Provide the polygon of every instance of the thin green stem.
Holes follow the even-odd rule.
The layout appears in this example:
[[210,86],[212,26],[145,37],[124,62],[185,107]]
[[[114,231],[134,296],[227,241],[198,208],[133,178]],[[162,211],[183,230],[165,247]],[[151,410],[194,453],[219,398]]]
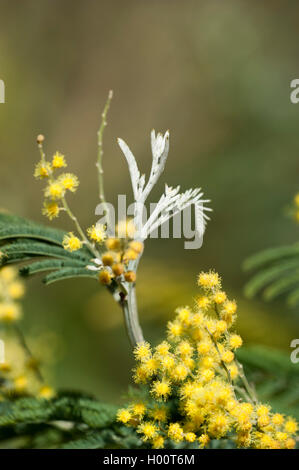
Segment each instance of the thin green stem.
[[43,149],[43,145],[44,144],[40,143],[38,145],[39,152],[40,151],[41,160],[44,164],[45,162],[45,154]]
[[248,394],[251,398],[254,403],[256,404],[258,401],[258,400],[255,393],[250,385],[244,372],[243,365],[237,360],[235,360],[237,367],[238,367],[239,375]]
[[252,400],[245,390],[242,388],[236,385],[234,385],[234,389],[241,395],[245,398],[245,400],[253,404],[254,404]]
[[99,254],[95,247],[90,243],[85,234],[79,223],[77,218],[72,212],[64,196],[62,199],[62,203],[65,210],[70,218],[71,218],[75,225],[77,230],[83,241],[85,243],[92,253],[94,255],[99,258]]
[[[246,392],[247,395],[253,403],[257,403],[258,401],[255,393],[250,385],[244,372],[243,366],[236,358],[235,361],[239,372],[239,376],[242,382],[247,393]],[[216,304],[215,305],[215,311],[219,319],[221,318],[220,315],[219,311]],[[228,338],[228,334],[226,332],[225,336],[227,340]]]
[[[16,334],[18,337],[20,345],[21,345],[29,359],[35,362],[35,358],[32,353],[27,343],[24,335],[21,329],[16,325],[14,325],[14,329]],[[37,377],[40,382],[44,382],[44,379],[39,367],[37,363],[36,362],[33,369]]]
[[113,95],[113,91],[110,89],[108,96],[104,109],[102,113],[102,118],[101,122],[100,127],[97,134],[98,140],[98,153],[96,166],[98,170],[99,192],[99,197],[100,201],[104,206],[105,215],[109,215],[109,213],[104,191],[104,180],[103,176],[104,176],[103,166],[102,161],[103,163],[103,140],[104,130],[107,124],[107,115]]
[[232,386],[232,381],[231,376],[229,370],[223,360],[222,360],[220,351],[218,347],[217,342],[213,336],[212,334],[207,327],[205,327],[214,345],[215,349],[216,349],[220,359],[221,364],[227,375],[229,381]]

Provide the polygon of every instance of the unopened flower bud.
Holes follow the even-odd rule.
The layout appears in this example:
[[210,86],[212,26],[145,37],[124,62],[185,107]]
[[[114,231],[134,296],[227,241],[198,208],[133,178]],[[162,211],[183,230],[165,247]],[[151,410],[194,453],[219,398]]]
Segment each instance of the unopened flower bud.
[[112,276],[110,272],[107,270],[101,270],[99,274],[99,279],[100,283],[104,285],[108,285],[110,284],[112,280]]
[[103,265],[107,266],[111,266],[112,265],[114,261],[114,257],[112,253],[106,252],[107,253],[103,253],[102,258]]
[[137,253],[139,254],[142,253],[144,246],[142,242],[133,240],[129,243],[129,247]]
[[120,239],[116,238],[108,238],[105,243],[106,243],[106,247],[108,250],[117,251],[120,249],[121,245]]
[[126,273],[125,271],[124,277],[127,282],[135,282],[136,280],[136,273],[133,271],[127,271]]
[[124,271],[124,267],[122,263],[116,263],[112,265],[112,270],[115,276],[120,276]]
[[38,144],[42,144],[42,143],[45,139],[44,135],[40,134],[37,136],[37,142]]

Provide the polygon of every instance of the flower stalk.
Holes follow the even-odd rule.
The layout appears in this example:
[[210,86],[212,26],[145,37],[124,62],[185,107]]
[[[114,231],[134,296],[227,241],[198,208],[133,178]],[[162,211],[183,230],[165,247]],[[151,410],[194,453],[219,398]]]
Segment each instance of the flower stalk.
[[102,162],[103,162],[103,137],[105,128],[107,124],[107,116],[114,91],[110,90],[108,96],[102,115],[102,119],[101,122],[100,127],[97,134],[98,138],[98,156],[96,166],[98,170],[99,194],[99,198],[101,203],[103,203],[106,216],[109,216],[109,213],[104,191],[104,180],[103,178],[104,174]]
[[62,202],[64,209],[70,218],[74,223],[78,232],[80,235],[83,241],[88,247],[93,254],[97,257],[100,256],[98,252],[92,244],[93,243],[90,243],[81,227],[77,218],[73,213],[70,208],[65,198],[66,197],[62,197]]
[[237,360],[235,361],[238,368],[239,376],[250,399],[254,404],[258,404],[258,400],[254,391],[250,385],[244,372],[244,369],[242,364]]

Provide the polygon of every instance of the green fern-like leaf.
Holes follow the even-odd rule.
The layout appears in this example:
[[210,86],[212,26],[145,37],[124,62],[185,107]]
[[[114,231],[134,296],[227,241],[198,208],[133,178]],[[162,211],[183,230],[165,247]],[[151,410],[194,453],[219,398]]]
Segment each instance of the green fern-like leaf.
[[47,260],[34,262],[26,266],[20,268],[20,274],[23,276],[27,276],[46,271],[64,268],[65,267],[71,268],[77,265],[79,267],[84,267],[83,261],[77,260],[60,260],[53,259]]
[[251,298],[267,285],[279,277],[283,275],[287,275],[291,270],[299,267],[299,258],[285,261],[277,262],[271,265],[257,273],[247,284],[245,288],[245,295],[250,298]]
[[4,213],[0,213],[0,240],[5,240],[17,238],[27,238],[47,241],[51,243],[61,245],[63,239],[64,233],[62,230],[57,229],[50,227],[45,226],[20,217],[15,215]]
[[259,399],[265,402],[269,402],[275,411],[281,412],[299,418],[299,371],[297,365],[292,363],[288,354],[265,346],[251,346],[242,348],[238,351],[237,356],[244,365],[247,374],[255,385]]
[[37,400],[33,398],[24,398],[11,403],[0,403],[0,426],[10,426],[15,425],[19,423],[37,423],[44,422],[48,421],[51,416],[53,412],[53,406],[47,406],[47,403]]
[[288,275],[278,280],[265,289],[263,297],[267,300],[271,300],[287,292],[293,288],[294,286],[298,286],[299,282],[299,272],[297,269],[295,272]]
[[286,374],[295,375],[299,380],[299,370],[297,366],[290,361],[290,357],[285,353],[276,349],[264,346],[259,346],[255,345],[255,346],[242,347],[237,354],[239,359],[243,362],[253,367],[267,371],[274,374],[279,374],[280,371],[285,377]]
[[66,449],[91,449],[106,448],[110,449],[113,448],[136,449],[144,447],[144,444],[138,436],[133,428],[129,429],[115,423],[111,428],[102,429],[101,431],[88,431],[82,434],[82,436],[74,440],[71,440],[62,445],[61,448]]
[[[22,437],[21,447],[36,448],[58,447],[67,448],[100,448],[112,446],[125,448],[132,446],[132,442],[137,442],[140,447],[141,442],[133,430],[126,430],[120,423],[116,422],[116,415],[117,407],[99,402],[80,393],[68,393],[64,392],[55,398],[47,400],[30,397],[4,401],[0,402],[0,442]],[[68,427],[63,426],[64,422],[68,422]]]
[[250,298],[261,292],[263,299],[268,301],[274,299],[279,296],[288,293],[287,300],[288,304],[292,306],[296,305],[299,301],[298,287],[299,281],[299,243],[293,245],[275,248],[266,250],[253,256],[245,261],[244,266],[245,270],[257,269],[258,271],[249,281],[245,287],[245,295]]
[[112,405],[102,404],[94,400],[79,397],[61,396],[48,401],[31,397],[21,398],[11,402],[0,402],[0,428],[3,426],[12,426],[21,423],[32,423],[36,424],[40,423],[44,423],[55,420],[62,420],[85,424],[92,428],[96,428],[100,429],[108,426],[115,422],[116,408]]
[[79,250],[75,252],[70,252],[66,250],[61,246],[52,245],[48,243],[33,241],[29,239],[17,240],[16,241],[2,246],[1,249],[5,260],[5,256],[9,257],[11,253],[13,255],[19,254],[50,257],[66,259],[72,259],[79,260],[83,262],[89,262],[90,256],[88,257],[83,253]]
[[69,267],[65,267],[65,268],[57,270],[54,272],[47,275],[43,280],[44,283],[48,285],[49,284],[62,280],[73,278],[77,278],[82,277],[87,278],[98,279],[98,277],[96,273],[85,268]]
[[85,436],[75,440],[68,442],[60,447],[63,449],[93,449],[104,448],[105,444],[105,442],[103,438],[102,433],[98,432],[90,432],[85,434]]
[[299,289],[294,289],[287,297],[287,304],[291,307],[295,307],[299,302]]
[[62,243],[65,232],[38,224],[14,215],[0,213],[0,243],[1,265],[10,264],[15,264],[33,261],[32,263],[21,267],[20,271],[22,275],[27,276],[46,271],[54,271],[44,278],[44,282],[48,284],[59,280],[76,277],[83,277],[96,278],[96,275],[91,271],[85,268],[89,263],[93,255],[87,246],[84,247],[74,252],[69,252],[63,248]]
[[243,267],[247,271],[258,268],[274,261],[280,260],[284,258],[289,257],[293,258],[295,256],[299,256],[299,244],[297,243],[292,245],[273,248],[268,249],[258,253],[250,257],[244,262]]

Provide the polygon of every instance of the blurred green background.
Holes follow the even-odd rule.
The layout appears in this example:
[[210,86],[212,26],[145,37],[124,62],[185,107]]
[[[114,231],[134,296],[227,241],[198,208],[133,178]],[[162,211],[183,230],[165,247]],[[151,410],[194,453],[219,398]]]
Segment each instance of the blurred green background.
[[[94,210],[98,202],[95,166],[97,130],[102,109],[109,89],[115,90],[105,138],[104,168],[107,200],[115,202],[117,194],[127,193],[131,197],[130,183],[125,161],[116,143],[117,135],[126,140],[134,152],[143,171],[148,171],[151,162],[149,140],[150,129],[170,130],[170,152],[164,178],[169,185],[181,184],[182,188],[201,186],[214,209],[201,250],[184,250],[183,240],[148,240],[140,269],[138,289],[141,320],[146,338],[155,342],[163,336],[166,321],[170,319],[176,306],[191,303],[196,292],[195,277],[200,270],[214,268],[222,275],[225,290],[239,303],[238,328],[247,344],[260,343],[290,351],[290,340],[299,336],[298,312],[289,310],[282,301],[269,304],[256,300],[250,302],[244,298],[243,289],[246,279],[240,266],[247,256],[267,247],[296,241],[299,228],[284,216],[283,210],[298,189],[299,153],[299,106],[290,103],[290,81],[298,76],[298,3],[294,1],[267,1],[131,0],[94,1],[62,0],[28,0],[24,3],[1,0],[0,57],[0,77],[6,84],[6,103],[0,106],[0,206],[12,212],[39,221],[48,222],[41,216],[42,184],[33,180],[33,168],[39,157],[35,142],[38,132],[46,135],[45,149],[50,155],[58,149],[66,155],[70,170],[79,176],[81,184],[78,192],[68,200],[84,227],[95,222]],[[45,288],[38,278],[28,281],[23,329],[32,336],[45,329],[54,332],[59,342],[53,340],[53,353],[58,359],[55,371],[55,386],[89,390],[101,399],[119,401],[131,379],[132,357],[122,323],[121,313],[107,293],[92,281],[67,281]],[[71,229],[69,221],[62,215],[53,225]],[[157,198],[164,188],[162,181],[154,194]]]

